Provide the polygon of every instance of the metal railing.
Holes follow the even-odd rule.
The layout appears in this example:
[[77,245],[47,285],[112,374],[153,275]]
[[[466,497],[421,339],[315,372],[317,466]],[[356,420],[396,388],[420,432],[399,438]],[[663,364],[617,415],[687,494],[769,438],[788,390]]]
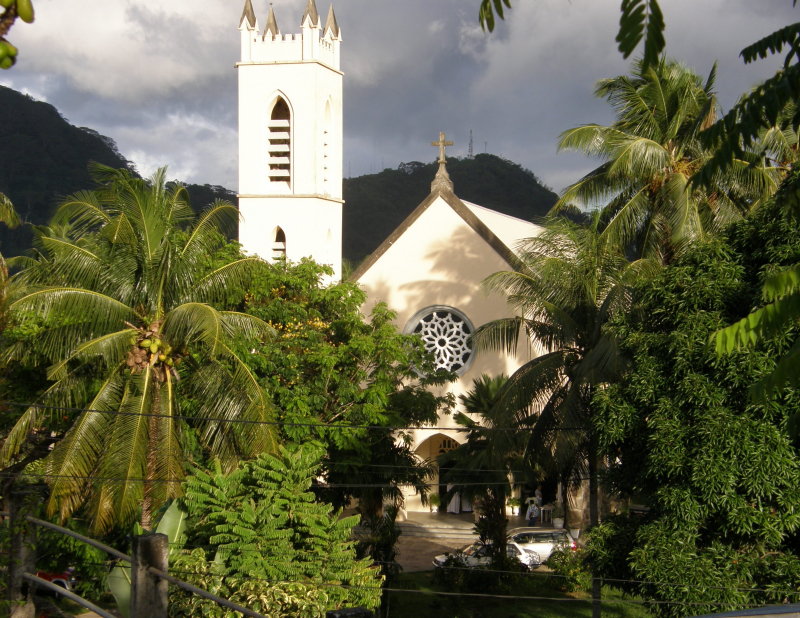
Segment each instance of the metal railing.
[[[220,597],[170,575],[165,571],[147,563],[148,552],[135,552],[133,557],[105,544],[53,523],[28,515],[23,515],[25,522],[63,534],[96,548],[117,559],[131,564],[132,588],[135,584],[146,589],[142,595],[132,595],[132,615],[141,615],[156,618],[166,617],[167,600],[166,589],[161,593],[152,591],[149,577],[141,577],[135,582],[138,571],[143,571],[156,578],[179,587],[187,591],[251,618],[265,618],[262,614]],[[34,546],[22,540],[16,546],[21,548],[19,556],[12,556],[9,572],[9,587],[12,592],[11,597],[26,602],[31,602],[30,594],[23,594],[21,590],[14,591],[15,586],[21,589],[20,583],[24,581],[69,599],[104,618],[114,618],[114,616],[88,600],[63,587],[48,581],[30,572],[35,561]],[[146,598],[161,597],[155,605],[149,604],[145,607],[136,607],[137,598]],[[134,544],[143,539],[151,540],[157,537],[163,537],[166,541],[166,535],[145,535],[134,538]],[[12,527],[21,514],[12,509],[11,516]],[[168,544],[163,542],[164,553],[161,557],[165,565]],[[1,512],[0,516],[5,516],[9,513]]]

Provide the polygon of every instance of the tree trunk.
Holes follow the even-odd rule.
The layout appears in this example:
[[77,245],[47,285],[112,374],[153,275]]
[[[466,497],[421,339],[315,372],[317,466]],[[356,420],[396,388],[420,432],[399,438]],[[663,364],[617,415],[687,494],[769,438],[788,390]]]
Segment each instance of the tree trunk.
[[[589,511],[590,517],[589,528],[591,529],[599,524],[599,487],[597,445],[593,430],[589,443],[589,459],[588,463],[589,475]],[[593,618],[599,618],[601,614],[601,580],[593,575],[592,580],[592,614]]]

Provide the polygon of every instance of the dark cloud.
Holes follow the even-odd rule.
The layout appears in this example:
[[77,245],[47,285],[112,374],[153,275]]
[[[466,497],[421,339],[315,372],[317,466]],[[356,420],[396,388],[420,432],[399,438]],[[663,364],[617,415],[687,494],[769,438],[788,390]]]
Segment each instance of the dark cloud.
[[[457,143],[449,152],[466,156],[471,129],[475,152],[490,151],[528,167],[555,189],[561,189],[594,165],[581,155],[555,153],[558,133],[577,124],[612,121],[608,105],[592,96],[596,80],[628,71],[628,65],[614,48],[620,6],[617,0],[542,0],[518,2],[490,36],[477,26],[478,0],[335,0],[335,9],[343,33],[342,60],[345,77],[345,174],[359,175],[412,160],[432,161],[436,154],[430,143],[442,129]],[[194,182],[221,184],[237,189],[237,91],[235,63],[239,52],[238,21],[243,0],[204,0],[150,5],[130,0],[37,0],[37,23],[12,31],[24,53],[17,67],[0,75],[1,83],[49,100],[74,124],[88,126],[115,139],[124,155],[135,160],[144,173],[168,163],[172,174]],[[667,51],[704,74],[719,60],[717,86],[722,107],[729,108],[739,94],[776,69],[777,59],[745,67],[737,54],[747,44],[797,18],[790,0],[662,0],[667,26]],[[296,33],[306,0],[274,0],[282,31]],[[267,3],[254,1],[260,24],[265,22]],[[316,0],[323,19],[329,6],[327,0]]]

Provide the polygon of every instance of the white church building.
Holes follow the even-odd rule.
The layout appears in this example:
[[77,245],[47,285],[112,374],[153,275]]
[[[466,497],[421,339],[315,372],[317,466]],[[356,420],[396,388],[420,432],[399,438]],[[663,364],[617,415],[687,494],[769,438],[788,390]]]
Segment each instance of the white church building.
[[[239,90],[239,174],[240,240],[245,250],[268,259],[283,257],[295,262],[306,256],[333,267],[337,278],[341,276],[342,214],[343,105],[340,60],[341,32],[331,5],[323,25],[314,0],[308,0],[301,18],[299,34],[281,34],[271,5],[262,30],[250,0],[246,0],[239,26],[241,34],[241,60],[237,63]],[[446,170],[445,147],[450,144],[439,134],[439,169],[432,181],[430,194],[351,276],[369,295],[364,313],[381,300],[397,313],[396,324],[401,331],[419,334],[436,359],[437,366],[456,371],[459,379],[447,387],[456,397],[467,392],[480,375],[511,374],[531,357],[525,346],[520,346],[520,356],[486,352],[476,356],[468,336],[484,323],[514,314],[502,295],[484,291],[480,282],[495,272],[512,269],[518,241],[541,233],[542,227],[459,199]],[[465,440],[451,417],[443,416],[434,428],[422,427],[413,432],[413,449],[421,459],[432,459]],[[406,510],[423,509],[415,496],[407,496]]]

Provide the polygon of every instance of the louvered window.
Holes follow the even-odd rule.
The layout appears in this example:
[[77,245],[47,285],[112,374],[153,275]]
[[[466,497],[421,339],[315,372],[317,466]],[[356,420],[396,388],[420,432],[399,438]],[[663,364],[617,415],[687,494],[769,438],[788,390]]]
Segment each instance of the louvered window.
[[269,178],[271,182],[284,182],[288,185],[291,179],[291,121],[289,108],[284,98],[278,98],[272,110],[269,123],[268,139],[269,169]]

